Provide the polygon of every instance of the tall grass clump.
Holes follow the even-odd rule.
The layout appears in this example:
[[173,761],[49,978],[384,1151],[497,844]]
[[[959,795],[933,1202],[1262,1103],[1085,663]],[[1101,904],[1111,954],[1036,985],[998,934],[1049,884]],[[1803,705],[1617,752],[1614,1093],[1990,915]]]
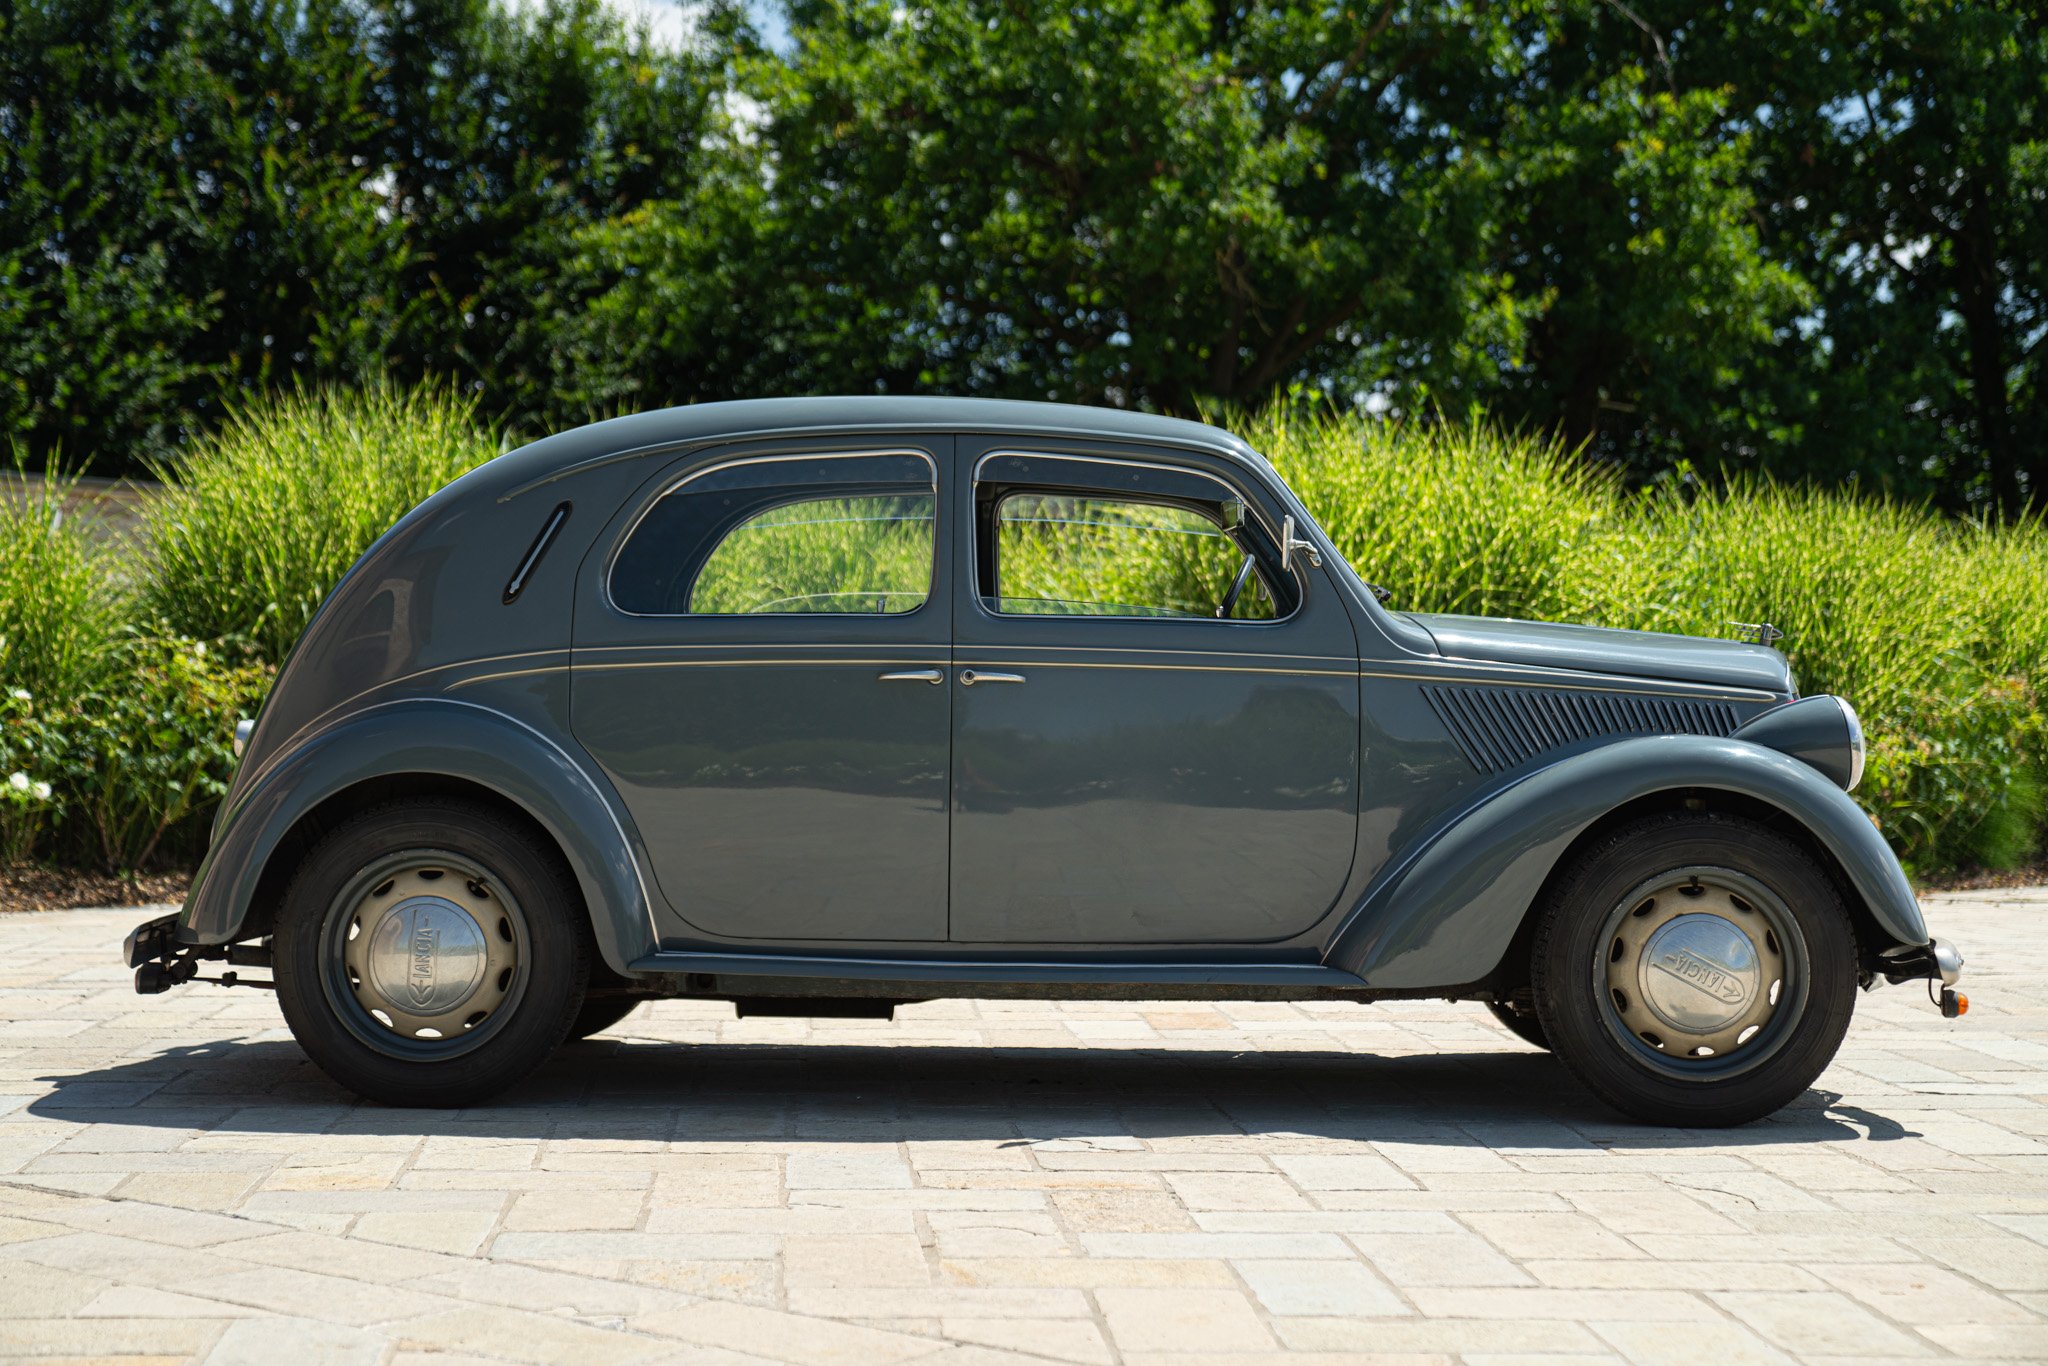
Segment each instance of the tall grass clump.
[[103,537],[84,516],[72,511],[77,481],[54,469],[41,480],[28,477],[18,451],[13,461],[15,480],[0,486],[0,677],[11,691],[24,690],[38,696],[75,696],[101,683],[109,671],[113,646],[130,613],[132,588],[126,577],[98,559]]
[[1596,557],[1618,514],[1618,481],[1591,469],[1558,443],[1522,439],[1490,426],[1439,424],[1405,427],[1295,407],[1276,407],[1236,427],[1275,465],[1365,579],[1399,587],[1401,599],[1432,611],[1548,619],[1581,613],[1590,557]]
[[406,390],[380,385],[361,390],[300,393],[241,408],[216,432],[156,471],[169,487],[149,515],[147,537],[152,558],[144,588],[145,607],[168,631],[198,639],[243,638],[269,663],[282,660],[332,586],[371,543],[416,503],[498,452],[497,440],[476,419],[474,403],[433,388]]

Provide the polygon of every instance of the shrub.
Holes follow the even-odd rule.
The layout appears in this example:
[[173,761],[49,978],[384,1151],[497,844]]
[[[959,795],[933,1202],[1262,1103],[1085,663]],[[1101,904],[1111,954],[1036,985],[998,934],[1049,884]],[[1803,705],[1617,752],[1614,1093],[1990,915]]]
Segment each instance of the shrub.
[[26,688],[10,687],[0,698],[0,862],[19,862],[31,857],[57,805],[50,776],[57,770],[61,738],[39,715],[31,693]]
[[53,847],[64,860],[117,873],[190,863],[203,852],[207,824],[234,770],[233,733],[238,717],[254,714],[275,672],[266,664],[230,661],[204,642],[139,636],[122,645],[121,686],[85,698],[58,722],[60,762],[55,783],[64,818]]
[[301,393],[245,407],[183,458],[158,470],[170,487],[150,512],[147,534],[152,556],[144,591],[148,611],[172,635],[204,640],[245,637],[263,660],[280,663],[331,587],[374,540],[420,500],[498,452],[496,438],[477,424],[473,404],[432,388],[404,391],[376,385],[366,390]]

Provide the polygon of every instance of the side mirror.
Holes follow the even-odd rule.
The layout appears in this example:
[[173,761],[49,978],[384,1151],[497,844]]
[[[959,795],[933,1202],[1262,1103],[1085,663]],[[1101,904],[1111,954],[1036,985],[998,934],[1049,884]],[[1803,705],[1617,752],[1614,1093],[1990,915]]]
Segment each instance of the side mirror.
[[1322,563],[1320,552],[1313,542],[1296,535],[1296,520],[1291,513],[1283,518],[1281,541],[1281,563],[1283,569],[1291,569],[1296,552],[1303,552],[1312,566],[1320,567]]

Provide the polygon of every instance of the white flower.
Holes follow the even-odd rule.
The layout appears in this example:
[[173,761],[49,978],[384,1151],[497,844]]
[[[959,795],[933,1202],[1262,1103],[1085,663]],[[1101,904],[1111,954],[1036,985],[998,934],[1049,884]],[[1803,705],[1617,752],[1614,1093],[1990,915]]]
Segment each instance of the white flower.
[[31,700],[31,693],[26,688],[14,688],[11,694],[15,700],[24,701]]
[[38,781],[33,784],[33,794],[39,800],[47,801],[52,797],[52,785],[45,781]]
[[26,773],[17,771],[8,778],[9,785],[18,792],[29,792],[32,784]]

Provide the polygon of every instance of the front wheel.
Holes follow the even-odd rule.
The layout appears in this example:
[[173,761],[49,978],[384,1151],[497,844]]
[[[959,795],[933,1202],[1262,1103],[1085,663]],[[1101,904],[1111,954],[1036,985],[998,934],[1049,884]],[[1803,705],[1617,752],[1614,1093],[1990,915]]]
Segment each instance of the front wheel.
[[1495,1019],[1513,1034],[1537,1048],[1548,1050],[1550,1045],[1533,1005],[1524,1005],[1518,1002],[1487,1001],[1486,1006]]
[[1846,1032],[1856,992],[1857,956],[1854,930],[1836,884],[1796,842],[1750,820],[1709,814],[1673,813],[1621,827],[1587,851],[1557,880],[1540,906],[1531,967],[1538,1016],[1552,1051],[1601,1099],[1630,1116],[1652,1123],[1701,1127],[1736,1125],[1770,1114],[1804,1093],[1832,1059]]
[[582,900],[558,854],[538,833],[481,804],[439,798],[396,801],[365,811],[336,828],[307,855],[287,892],[275,923],[274,960],[279,1001],[292,1032],[311,1059],[336,1081],[370,1099],[394,1105],[458,1106],[492,1095],[524,1077],[562,1043],[584,1000],[590,957]]

